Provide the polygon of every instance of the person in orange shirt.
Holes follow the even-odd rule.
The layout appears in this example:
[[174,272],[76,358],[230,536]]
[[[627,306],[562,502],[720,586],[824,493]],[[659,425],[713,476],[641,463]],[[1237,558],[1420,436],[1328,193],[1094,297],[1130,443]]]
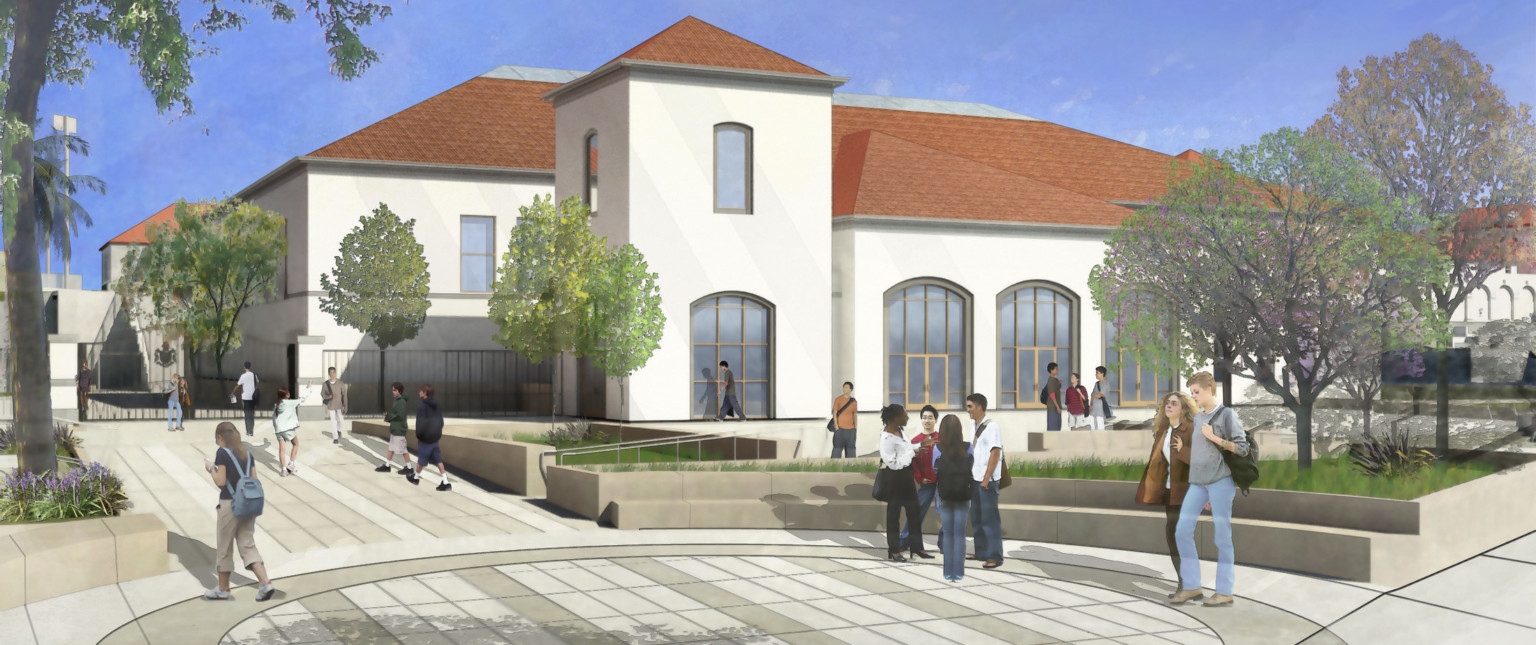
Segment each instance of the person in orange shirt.
[[833,434],[833,445],[831,458],[852,457],[856,456],[855,447],[857,436],[857,425],[856,416],[858,411],[856,399],[852,397],[853,387],[852,382],[844,382],[842,386],[842,395],[836,398],[833,403],[834,416],[836,429]]

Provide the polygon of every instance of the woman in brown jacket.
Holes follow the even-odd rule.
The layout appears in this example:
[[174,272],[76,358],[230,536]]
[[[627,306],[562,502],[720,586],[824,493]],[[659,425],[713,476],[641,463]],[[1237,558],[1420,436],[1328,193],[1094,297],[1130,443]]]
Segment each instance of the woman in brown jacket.
[[1179,571],[1180,561],[1175,536],[1183,499],[1188,488],[1188,473],[1190,457],[1190,443],[1195,405],[1190,397],[1179,391],[1166,395],[1156,416],[1153,448],[1146,468],[1136,491],[1136,503],[1147,505],[1164,505],[1166,515],[1166,538],[1176,577]]

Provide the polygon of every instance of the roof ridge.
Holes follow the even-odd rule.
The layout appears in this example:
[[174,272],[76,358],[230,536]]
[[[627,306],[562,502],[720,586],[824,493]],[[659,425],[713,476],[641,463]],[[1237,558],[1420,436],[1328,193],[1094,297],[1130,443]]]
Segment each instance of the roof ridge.
[[661,62],[690,66],[753,70],[826,77],[825,73],[801,62],[692,15],[688,15],[602,65],[598,70],[620,60],[629,60]]
[[[917,97],[901,97],[869,94],[834,92],[833,97],[833,105],[873,109],[883,109],[986,118],[1028,121],[1043,121],[1043,120],[986,103],[923,98]],[[976,112],[944,111],[932,109],[922,109],[922,103],[931,104],[935,107],[954,106],[968,106],[988,108],[995,113],[985,114]],[[890,103],[883,106],[879,103]]]
[[902,142],[990,169],[1089,199],[1114,205],[1112,201],[1096,197],[1037,178],[994,165],[983,161],[937,148],[874,128],[871,128],[845,136],[844,141],[849,137],[864,131],[882,135]]

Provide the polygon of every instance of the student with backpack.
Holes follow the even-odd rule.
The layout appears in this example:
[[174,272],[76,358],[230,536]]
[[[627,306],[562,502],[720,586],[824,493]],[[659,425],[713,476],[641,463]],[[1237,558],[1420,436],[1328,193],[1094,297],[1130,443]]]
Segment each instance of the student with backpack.
[[406,478],[414,485],[420,485],[420,474],[427,464],[435,464],[441,476],[441,483],[434,489],[440,492],[451,491],[451,484],[444,465],[439,444],[443,433],[444,421],[442,413],[434,397],[434,387],[429,384],[423,384],[419,390],[420,404],[417,411],[416,431],[417,441],[417,459],[414,469],[407,471]]
[[1069,421],[1067,425],[1067,430],[1081,430],[1087,415],[1088,394],[1086,389],[1082,386],[1079,374],[1073,372],[1070,376],[1070,385],[1066,394],[1067,406],[1069,414]]
[[1095,370],[1096,383],[1090,396],[1089,415],[1092,430],[1106,430],[1106,420],[1113,417],[1112,409],[1105,393],[1107,381],[1107,368],[1099,365]]
[[261,514],[264,498],[260,483],[256,476],[254,458],[244,447],[234,423],[222,422],[216,427],[215,436],[219,449],[214,460],[205,460],[205,467],[220,490],[217,512],[216,542],[218,586],[205,592],[204,598],[210,600],[230,600],[229,580],[233,567],[233,552],[237,547],[246,569],[254,573],[260,584],[255,598],[259,603],[269,600],[276,591],[268,576],[254,539],[256,517]]
[[937,475],[937,510],[941,523],[939,538],[940,549],[943,553],[943,568],[945,579],[952,582],[963,580],[965,567],[965,534],[971,498],[975,485],[972,473],[973,466],[959,418],[951,413],[940,423],[938,453],[935,468]]
[[[1235,554],[1231,531],[1232,506],[1239,486],[1245,488],[1254,480],[1236,481],[1228,464],[1228,455],[1240,460],[1252,455],[1248,438],[1235,412],[1218,404],[1214,376],[1209,372],[1199,372],[1187,381],[1191,396],[1198,408],[1193,420],[1195,431],[1189,445],[1189,486],[1184,498],[1176,531],[1180,565],[1181,590],[1170,599],[1171,604],[1178,605],[1203,597],[1199,556],[1193,535],[1202,509],[1209,503],[1214,523],[1214,542],[1218,552],[1215,594],[1202,604],[1209,607],[1232,606],[1233,600]],[[1173,452],[1183,451],[1176,437]]]

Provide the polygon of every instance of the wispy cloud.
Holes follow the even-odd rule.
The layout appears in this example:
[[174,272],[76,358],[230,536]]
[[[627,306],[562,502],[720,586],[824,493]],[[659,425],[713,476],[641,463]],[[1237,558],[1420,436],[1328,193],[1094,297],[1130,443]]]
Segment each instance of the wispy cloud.
[[1182,55],[1178,53],[1171,53],[1159,63],[1153,65],[1149,71],[1149,76],[1155,76],[1165,69],[1182,60]]
[[1165,127],[1160,130],[1160,134],[1163,136],[1173,136],[1183,129],[1181,125],[1174,125],[1172,126]]
[[1082,88],[1069,99],[1060,103],[1055,106],[1054,111],[1057,114],[1061,114],[1070,110],[1079,104],[1092,98],[1093,94],[1092,90],[1087,88]]
[[1209,139],[1211,135],[1210,131],[1204,127],[1198,127],[1193,130],[1192,134],[1193,140],[1199,141]]
[[1131,145],[1142,146],[1147,142],[1149,135],[1145,129],[1140,129],[1129,132],[1126,138]]
[[1008,46],[1003,45],[982,54],[981,58],[984,62],[991,63],[1001,61],[1010,61],[1014,59],[1014,53]]
[[955,83],[951,83],[946,90],[946,96],[952,100],[961,100],[968,92],[971,88],[970,84]]
[[1057,77],[1050,81],[1049,86],[1056,87],[1062,85],[1064,81],[1064,77]]
[[893,87],[893,82],[888,78],[880,78],[869,83],[869,90],[872,94],[881,95],[889,95]]

